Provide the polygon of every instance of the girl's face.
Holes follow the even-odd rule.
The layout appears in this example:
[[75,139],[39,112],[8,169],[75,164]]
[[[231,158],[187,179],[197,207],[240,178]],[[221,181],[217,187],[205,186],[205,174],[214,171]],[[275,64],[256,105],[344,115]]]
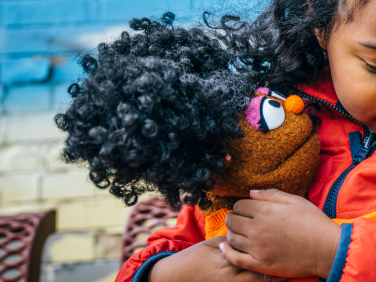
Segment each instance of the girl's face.
[[342,23],[338,28],[334,28],[327,43],[322,37],[318,36],[319,42],[322,48],[327,49],[332,77],[335,90],[341,103],[348,112],[356,119],[374,132],[376,132],[376,15],[376,1],[374,0],[365,4],[355,12],[352,20],[348,23]]

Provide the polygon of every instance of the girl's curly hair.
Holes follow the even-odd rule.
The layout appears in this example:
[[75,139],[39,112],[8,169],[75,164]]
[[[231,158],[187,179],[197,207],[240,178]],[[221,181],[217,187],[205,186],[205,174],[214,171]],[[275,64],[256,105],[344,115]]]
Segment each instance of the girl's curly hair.
[[[238,16],[227,15],[223,17],[219,25],[213,28],[224,32],[215,33],[216,37],[224,44],[232,59],[232,67],[242,73],[248,73],[259,86],[268,86],[273,89],[288,93],[292,86],[304,83],[310,84],[316,81],[321,69],[329,64],[327,52],[320,47],[316,36],[316,32],[322,32],[328,40],[333,29],[352,20],[354,12],[370,0],[272,0],[264,12],[260,14],[253,23],[242,22]],[[204,22],[210,26],[207,19],[208,14],[204,12]]]
[[[354,11],[368,0],[355,0],[351,7],[346,0],[273,0],[267,9],[252,23],[241,22],[239,17],[227,15],[223,17],[219,26],[211,29],[199,27],[187,29],[173,27],[174,15],[167,12],[160,21],[146,18],[131,20],[130,27],[139,33],[131,34],[123,32],[120,38],[111,43],[100,43],[97,57],[86,55],[82,57],[81,64],[86,74],[82,81],[71,85],[68,90],[74,100],[66,113],[56,115],[55,119],[57,126],[68,134],[63,156],[66,161],[72,163],[82,161],[90,163],[90,179],[100,188],[110,187],[110,192],[123,199],[128,206],[136,203],[139,194],[156,189],[164,196],[171,206],[177,207],[181,204],[180,197],[185,194],[184,202],[191,204],[199,204],[203,209],[211,205],[205,194],[213,188],[213,174],[222,172],[225,168],[224,160],[226,152],[220,140],[227,138],[237,138],[243,135],[237,123],[238,114],[245,108],[256,87],[265,86],[286,93],[294,85],[313,82],[322,68],[328,64],[326,52],[319,47],[314,30],[321,30],[329,38],[331,30],[340,22],[349,22]],[[204,21],[209,27],[208,14],[204,13]]]

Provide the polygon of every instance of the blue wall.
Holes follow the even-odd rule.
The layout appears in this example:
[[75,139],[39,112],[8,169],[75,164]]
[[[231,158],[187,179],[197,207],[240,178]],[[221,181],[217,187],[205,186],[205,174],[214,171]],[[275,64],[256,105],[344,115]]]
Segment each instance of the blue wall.
[[[77,55],[85,49],[94,49],[99,42],[108,41],[118,36],[126,27],[129,20],[134,17],[155,16],[160,16],[167,11],[173,11],[177,16],[177,22],[181,24],[198,20],[198,16],[207,7],[222,7],[222,2],[226,2],[225,8],[231,7],[231,0],[217,0],[212,2],[205,0],[27,0],[0,0],[0,114],[4,115],[15,112],[52,110],[57,111],[69,105],[69,98],[66,92],[68,85],[79,76],[81,72],[77,64]],[[252,4],[268,0],[243,0],[238,7],[242,9],[247,5],[252,12]]]
[[131,18],[155,15],[159,16],[169,10],[175,12],[179,20],[183,21],[189,17],[194,9],[193,3],[189,0],[141,0],[137,1],[129,0],[36,0],[32,1],[0,0],[0,111],[4,114],[15,112],[30,111],[56,110],[66,107],[69,103],[69,98],[66,92],[68,85],[79,76],[81,72],[75,59],[78,53],[85,49],[94,49],[97,43],[103,40],[107,41],[119,35],[122,29],[126,28],[126,24]]

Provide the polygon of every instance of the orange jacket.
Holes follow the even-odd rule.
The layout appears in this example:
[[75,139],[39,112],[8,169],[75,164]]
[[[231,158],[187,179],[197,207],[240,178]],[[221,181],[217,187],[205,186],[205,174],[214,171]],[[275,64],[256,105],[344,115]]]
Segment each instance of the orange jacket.
[[[342,225],[341,237],[338,249],[328,282],[339,281],[343,282],[358,281],[376,281],[376,211],[376,154],[373,154],[376,148],[376,136],[348,115],[339,102],[334,90],[327,68],[317,87],[300,86],[295,92],[305,98],[321,102],[327,106],[318,114],[322,122],[318,133],[321,143],[321,150],[320,165],[314,182],[308,194],[308,199],[320,208],[330,217]],[[185,207],[179,215],[176,227],[159,230],[148,239],[148,247],[135,254],[124,264],[118,275],[116,282],[138,282],[158,260],[205,240],[205,219],[196,207]]]

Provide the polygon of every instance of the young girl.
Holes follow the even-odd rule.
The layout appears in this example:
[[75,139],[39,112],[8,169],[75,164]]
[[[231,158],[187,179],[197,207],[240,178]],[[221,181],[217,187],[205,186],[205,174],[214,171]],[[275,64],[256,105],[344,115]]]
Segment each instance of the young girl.
[[[152,187],[134,185],[131,189],[126,187],[135,166],[141,166],[136,143],[133,151],[125,156],[115,147],[126,139],[114,114],[122,94],[117,87],[120,80],[116,70],[122,57],[131,54],[143,57],[152,55],[184,64],[189,71],[203,78],[209,77],[214,72],[227,69],[229,64],[244,80],[257,86],[266,86],[285,94],[294,93],[316,103],[309,108],[316,108],[320,122],[318,133],[321,143],[321,157],[319,170],[308,195],[308,200],[273,190],[250,192],[251,199],[237,202],[232,213],[227,216],[226,224],[229,229],[227,239],[219,237],[205,241],[205,220],[196,206],[187,206],[182,210],[175,228],[159,230],[148,239],[148,247],[136,254],[124,264],[115,281],[282,281],[289,277],[320,277],[329,281],[375,281],[376,245],[374,238],[376,233],[376,175],[374,171],[376,159],[373,155],[376,145],[372,131],[376,131],[376,31],[376,0],[275,0],[261,16],[251,25],[243,23],[234,26],[228,23],[239,19],[231,16],[223,17],[220,28],[225,32],[213,33],[209,36],[200,29],[185,30],[171,28],[171,14],[166,14],[162,24],[145,19],[131,21],[131,27],[146,32],[131,38],[125,33],[111,45],[100,44],[98,60],[87,56],[83,59],[83,66],[89,77],[80,85],[74,84],[69,88],[75,102],[67,113],[56,117],[58,126],[69,133],[65,155],[68,161],[86,160],[90,163],[90,177],[100,187],[111,186],[111,192],[124,198],[127,204],[135,203],[138,194]],[[191,204],[203,199],[199,204],[205,204],[205,188],[198,185],[187,201]],[[165,193],[173,206],[179,202],[179,188],[172,190],[166,188]],[[107,127],[116,128],[113,143],[107,142]],[[138,118],[137,113],[126,112],[125,122],[132,122]],[[153,123],[145,127],[145,134],[153,134]],[[97,72],[98,65],[107,66]],[[140,106],[148,104],[145,97]],[[140,175],[132,175],[133,179],[140,179]],[[146,161],[148,156],[140,156]]]

